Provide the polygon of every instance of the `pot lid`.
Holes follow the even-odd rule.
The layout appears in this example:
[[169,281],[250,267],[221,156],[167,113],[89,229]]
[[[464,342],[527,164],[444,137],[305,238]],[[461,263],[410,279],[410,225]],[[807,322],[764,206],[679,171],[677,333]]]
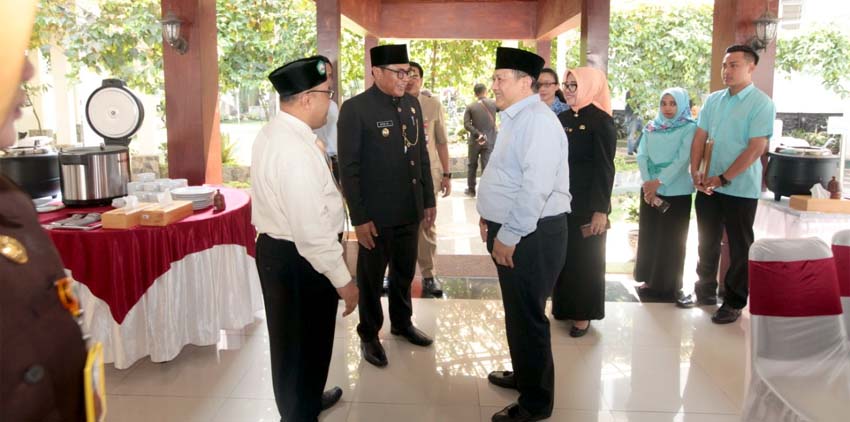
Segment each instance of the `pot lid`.
[[780,146],[775,149],[774,153],[789,156],[816,157],[830,157],[833,155],[831,150],[822,147],[802,146]]
[[61,150],[59,155],[66,156],[75,155],[80,156],[84,155],[111,154],[121,152],[128,151],[128,147],[117,145],[99,145],[101,146],[79,147],[74,147]]
[[9,148],[4,150],[5,156],[24,156],[45,155],[50,154],[55,152],[51,148],[47,147],[37,146],[33,146],[29,147],[15,147]]
[[91,127],[98,135],[103,137],[106,144],[127,146],[131,142],[129,138],[137,132],[144,120],[144,112],[141,102],[131,91],[127,89],[123,81],[116,79],[106,79],[101,86],[92,93],[86,102],[86,118]]

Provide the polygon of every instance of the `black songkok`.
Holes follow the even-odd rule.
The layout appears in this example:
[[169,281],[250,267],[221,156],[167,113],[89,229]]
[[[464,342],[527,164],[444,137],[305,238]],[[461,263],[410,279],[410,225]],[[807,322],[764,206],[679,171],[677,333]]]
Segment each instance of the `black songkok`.
[[402,44],[395,45],[384,45],[375,47],[370,50],[371,66],[383,66],[393,64],[405,64],[409,63],[406,45]]
[[326,65],[325,61],[317,57],[304,58],[286,64],[276,69],[270,73],[268,77],[278,94],[283,97],[291,96],[310,89],[326,81],[327,79]]
[[537,79],[545,63],[544,59],[536,54],[520,49],[504,47],[498,47],[496,54],[496,69],[507,69],[518,70],[526,73],[535,79]]

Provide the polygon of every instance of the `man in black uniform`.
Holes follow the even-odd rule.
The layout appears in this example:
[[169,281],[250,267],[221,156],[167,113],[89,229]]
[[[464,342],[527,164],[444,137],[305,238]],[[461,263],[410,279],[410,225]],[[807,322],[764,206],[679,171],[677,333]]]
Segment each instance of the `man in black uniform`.
[[388,300],[392,334],[402,336],[414,344],[427,347],[433,341],[413,325],[410,289],[416,266],[418,232],[420,223],[428,227],[434,222],[436,214],[435,202],[421,109],[417,99],[405,93],[410,67],[405,45],[383,45],[370,50],[374,85],[364,92],[343,103],[338,122],[338,153],[342,186],[359,243],[356,277],[360,291],[358,333],[361,339],[361,349],[365,360],[379,367],[387,366],[386,354],[378,338],[378,333],[383,323],[383,313],[380,300],[384,273],[389,264],[389,281]]
[[[47,233],[39,224],[31,197],[9,178],[0,175],[0,319],[0,421],[57,421],[78,422],[86,420],[83,371],[86,361],[86,347],[80,327],[70,311],[68,297],[63,295],[70,292],[61,259]],[[12,147],[16,139],[15,120],[21,117],[25,98],[24,84],[34,76],[34,68],[24,56],[37,6],[33,1],[15,2],[0,2],[0,17],[4,30],[0,35],[0,60],[4,68],[0,75],[0,148]]]

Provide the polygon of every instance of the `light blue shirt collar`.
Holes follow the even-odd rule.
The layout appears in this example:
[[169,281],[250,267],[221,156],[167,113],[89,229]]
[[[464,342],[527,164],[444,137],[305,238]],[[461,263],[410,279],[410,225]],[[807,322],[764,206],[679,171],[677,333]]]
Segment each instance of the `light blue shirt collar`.
[[512,119],[521,111],[528,106],[533,103],[541,101],[538,94],[532,94],[517,102],[510,106],[506,109],[500,113]]
[[755,88],[754,83],[751,82],[750,84],[735,95],[731,95],[730,89],[726,88],[724,96],[732,98],[733,97],[742,100],[746,98]]

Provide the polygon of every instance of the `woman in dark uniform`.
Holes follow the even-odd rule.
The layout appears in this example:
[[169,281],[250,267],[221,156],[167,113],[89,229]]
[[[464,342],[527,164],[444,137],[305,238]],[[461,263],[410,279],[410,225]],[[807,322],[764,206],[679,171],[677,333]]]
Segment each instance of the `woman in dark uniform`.
[[569,109],[558,116],[568,137],[569,147],[570,191],[572,196],[571,211],[568,220],[568,248],[566,262],[553,291],[553,316],[560,320],[573,320],[574,324],[570,331],[571,337],[582,337],[590,327],[590,320],[604,318],[606,234],[614,176],[614,158],[616,147],[616,135],[610,102],[610,93],[605,74],[596,68],[582,67],[567,71],[564,80],[563,87]]
[[[65,277],[64,267],[56,250],[38,221],[31,198],[7,178],[0,176],[0,421],[53,421],[72,422],[85,420],[83,389],[83,372],[86,356],[85,346],[79,326],[59,298],[56,282]],[[15,141],[14,120],[20,116],[24,98],[20,85],[32,77],[34,68],[25,59],[22,73],[12,72],[17,77],[13,80],[0,80],[0,93],[14,92],[11,104],[0,104],[0,148],[10,147]],[[11,62],[18,66],[23,55],[23,44]]]

